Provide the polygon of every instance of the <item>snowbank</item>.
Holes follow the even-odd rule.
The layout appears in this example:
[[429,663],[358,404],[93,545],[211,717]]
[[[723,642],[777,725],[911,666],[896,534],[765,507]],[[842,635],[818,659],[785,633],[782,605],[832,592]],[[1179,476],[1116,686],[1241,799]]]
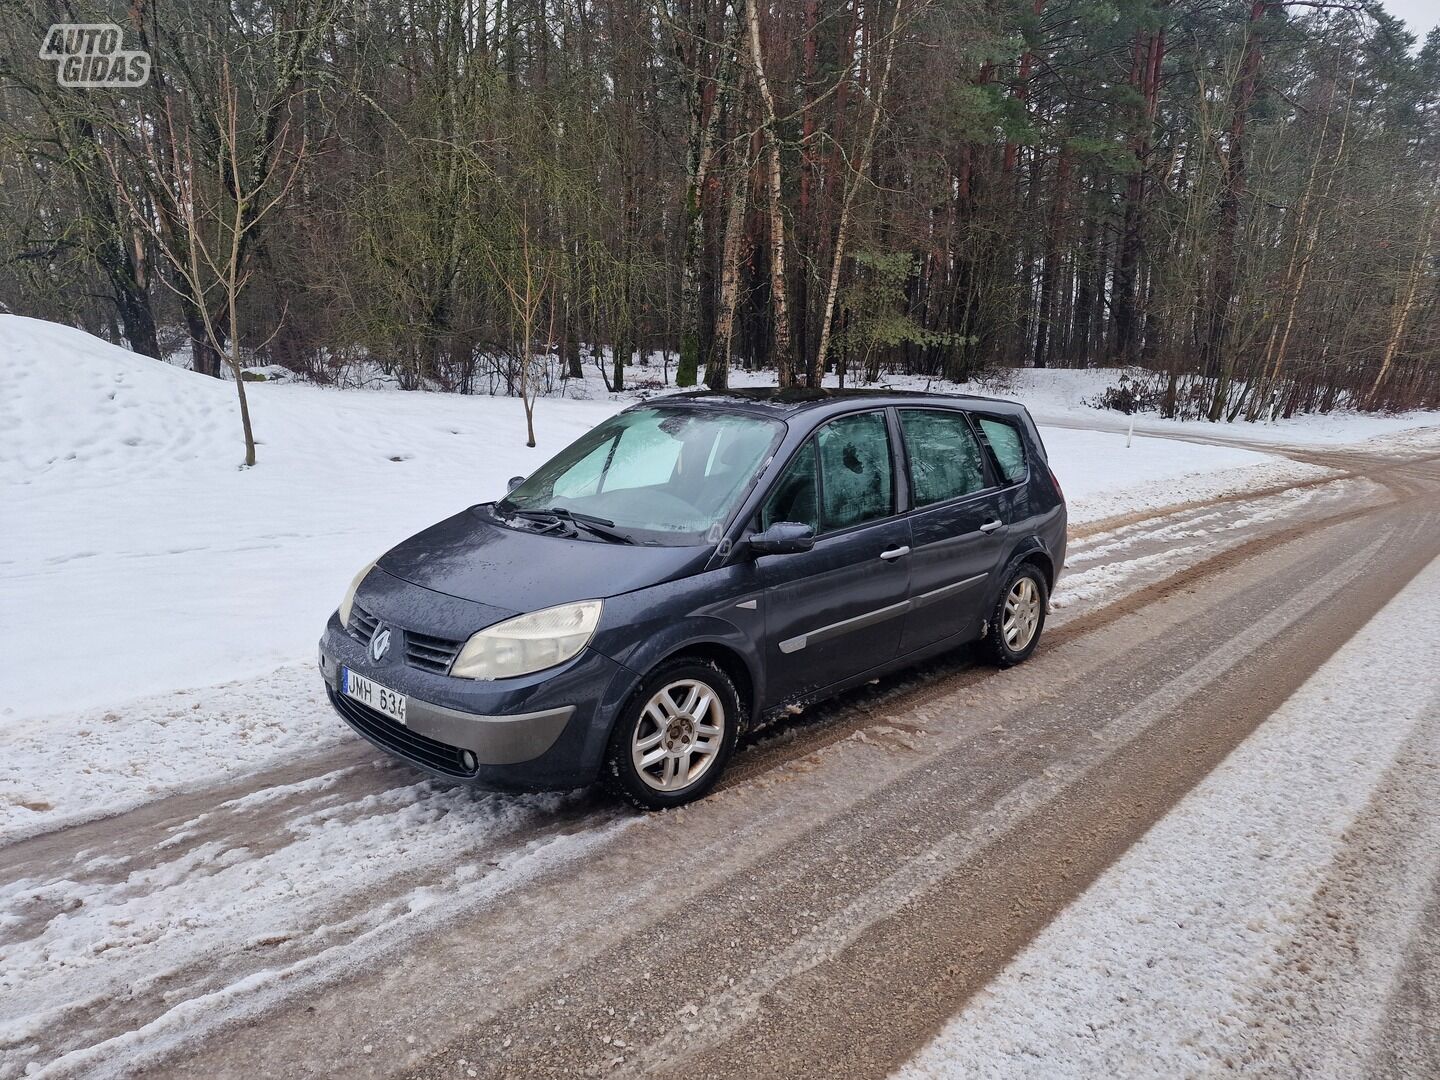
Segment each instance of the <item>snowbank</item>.
[[444,395],[372,394],[257,383],[248,386],[258,446],[258,466],[245,471],[234,386],[127,352],[75,329],[13,316],[0,316],[0,488],[4,493],[0,680],[6,687],[0,729],[12,729],[36,715],[115,703],[141,694],[203,685],[261,672],[310,656],[323,624],[356,569],[402,538],[466,506],[503,494],[506,477],[529,471],[619,406],[611,402],[545,401],[537,408],[538,449],[526,449],[520,401]]
[[[1440,429],[1440,412],[1418,411],[1392,415],[1366,414],[1341,409],[1327,414],[1309,414],[1268,422],[1219,423],[1165,420],[1154,413],[1136,413],[1135,431],[1242,440],[1262,444],[1322,447],[1368,443],[1378,438],[1390,438],[1421,429]],[[1108,388],[1120,384],[1124,369],[1021,369],[1008,373],[1008,390],[999,394],[1024,401],[1039,422],[1081,422],[1088,425],[1128,426],[1131,418],[1112,410],[1099,410],[1089,405]]]

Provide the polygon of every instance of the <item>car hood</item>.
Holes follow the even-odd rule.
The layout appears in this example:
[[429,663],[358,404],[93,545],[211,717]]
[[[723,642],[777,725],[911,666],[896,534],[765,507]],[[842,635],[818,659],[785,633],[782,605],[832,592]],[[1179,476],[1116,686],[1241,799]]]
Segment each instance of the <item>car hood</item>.
[[471,508],[440,522],[401,543],[381,557],[377,565],[388,574],[433,591],[516,612],[525,612],[574,601],[613,596],[660,583],[702,568],[711,553],[709,547],[676,547],[618,544],[510,529],[488,520],[478,508]]

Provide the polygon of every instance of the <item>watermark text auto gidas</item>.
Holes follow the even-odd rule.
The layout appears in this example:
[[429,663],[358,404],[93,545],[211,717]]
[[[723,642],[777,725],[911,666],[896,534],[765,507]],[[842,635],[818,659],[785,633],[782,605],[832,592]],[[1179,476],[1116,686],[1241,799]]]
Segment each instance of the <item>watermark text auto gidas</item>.
[[57,83],[62,86],[80,88],[133,88],[145,85],[151,74],[151,57],[148,51],[122,48],[124,42],[122,28],[112,23],[58,23],[51,26],[43,39],[39,53],[40,59],[57,62]]

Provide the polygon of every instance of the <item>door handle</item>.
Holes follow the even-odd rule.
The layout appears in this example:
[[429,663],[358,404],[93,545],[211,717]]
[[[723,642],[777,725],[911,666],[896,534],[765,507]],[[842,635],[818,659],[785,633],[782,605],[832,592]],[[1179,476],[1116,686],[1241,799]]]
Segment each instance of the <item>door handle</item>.
[[979,526],[979,530],[984,533],[991,533],[1003,527],[1003,522],[997,519],[983,523]]
[[903,557],[909,554],[911,550],[909,546],[902,546],[882,552],[879,557],[883,560],[890,561]]

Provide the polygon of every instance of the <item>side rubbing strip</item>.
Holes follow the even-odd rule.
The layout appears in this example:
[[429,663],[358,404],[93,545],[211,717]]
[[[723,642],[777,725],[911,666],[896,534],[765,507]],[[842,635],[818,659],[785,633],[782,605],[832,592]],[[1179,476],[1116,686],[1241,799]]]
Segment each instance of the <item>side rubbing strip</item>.
[[972,585],[984,580],[988,575],[979,574],[921,594],[913,598],[912,603],[913,608],[920,608],[947,598]]
[[792,638],[781,641],[779,647],[781,652],[788,655],[805,648],[808,644],[821,642],[844,634],[848,632],[874,625],[904,613],[911,608],[911,602],[907,600],[831,624]]

